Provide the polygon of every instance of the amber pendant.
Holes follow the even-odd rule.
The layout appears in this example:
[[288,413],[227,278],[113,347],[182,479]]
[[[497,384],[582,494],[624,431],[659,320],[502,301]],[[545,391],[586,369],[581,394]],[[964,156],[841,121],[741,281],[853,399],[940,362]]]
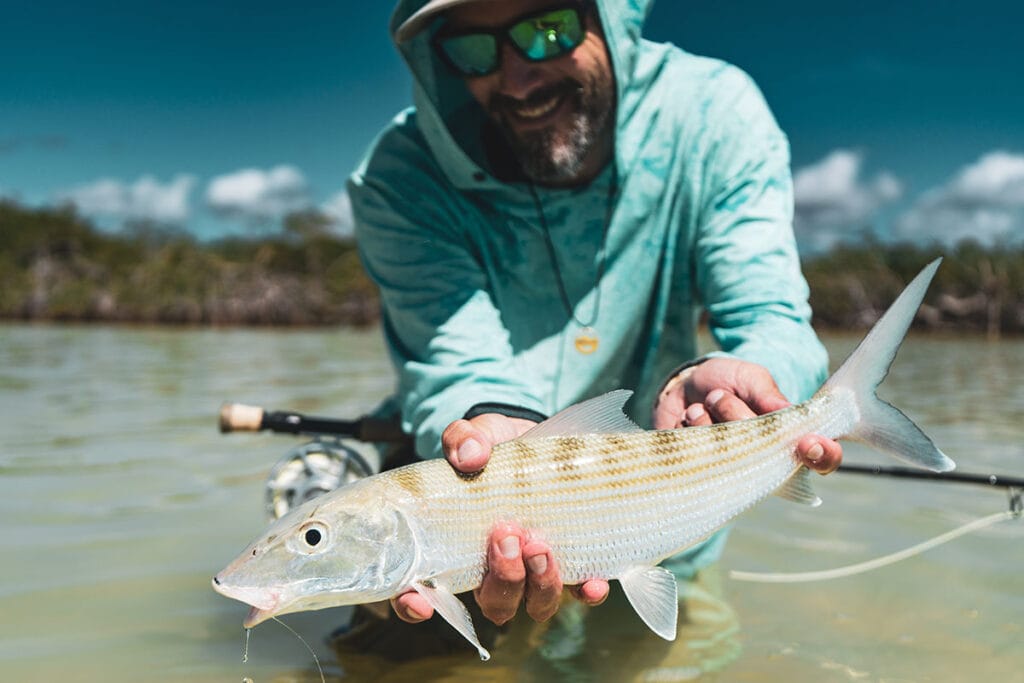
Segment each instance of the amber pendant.
[[574,342],[576,350],[580,353],[586,355],[591,354],[597,350],[599,342],[596,331],[592,328],[588,326],[581,329],[577,335]]

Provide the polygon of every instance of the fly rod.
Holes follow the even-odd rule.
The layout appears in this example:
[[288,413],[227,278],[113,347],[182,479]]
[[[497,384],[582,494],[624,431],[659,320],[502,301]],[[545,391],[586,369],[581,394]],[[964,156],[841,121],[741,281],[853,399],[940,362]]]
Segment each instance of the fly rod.
[[1024,488],[1024,477],[1015,477],[998,474],[986,474],[962,472],[955,472],[940,473],[901,467],[868,466],[843,464],[838,471],[851,473],[923,480],[983,485],[1001,488]]
[[[221,408],[219,426],[222,433],[241,431],[268,431],[279,433],[346,437],[368,442],[386,442],[399,441],[406,438],[396,420],[366,416],[353,420],[308,416],[295,411],[268,411],[261,407],[235,403],[225,403]],[[847,473],[990,486],[1000,488],[1024,488],[1024,477],[1016,477],[999,474],[988,474],[957,472],[940,473],[903,467],[891,467],[844,464],[839,467],[840,472]]]
[[219,426],[221,433],[243,431],[252,432],[265,431],[312,436],[331,436],[352,438],[363,442],[391,442],[405,439],[397,419],[392,419],[364,416],[354,420],[346,420],[309,416],[293,411],[268,411],[261,407],[235,403],[225,403],[220,409]]

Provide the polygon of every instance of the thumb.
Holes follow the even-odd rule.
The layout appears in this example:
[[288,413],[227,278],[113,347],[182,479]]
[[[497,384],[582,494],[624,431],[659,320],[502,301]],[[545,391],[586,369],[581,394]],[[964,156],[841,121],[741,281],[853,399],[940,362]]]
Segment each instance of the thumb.
[[447,427],[442,435],[442,447],[446,458],[453,467],[460,472],[468,474],[476,472],[484,468],[489,459],[492,445],[491,435],[485,430],[478,427],[468,420],[462,419],[454,421]]

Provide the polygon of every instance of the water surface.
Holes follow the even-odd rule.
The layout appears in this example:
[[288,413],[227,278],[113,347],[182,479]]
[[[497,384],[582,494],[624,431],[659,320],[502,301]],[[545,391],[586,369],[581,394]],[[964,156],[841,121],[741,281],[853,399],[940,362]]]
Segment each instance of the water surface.
[[[9,325],[0,327],[0,506],[4,543],[0,593],[0,668],[3,681],[126,681],[319,681],[311,656],[293,636],[272,622],[253,630],[248,663],[242,663],[244,606],[212,593],[209,578],[262,529],[262,481],[269,467],[294,441],[286,436],[217,434],[215,419],[221,401],[234,400],[350,418],[370,409],[390,391],[392,378],[376,331],[234,331]],[[626,680],[647,669],[647,680],[798,681],[1024,681],[1024,521],[1006,522],[887,569],[837,581],[795,586],[746,584],[728,579],[728,569],[786,571],[836,567],[892,552],[1006,507],[1005,493],[983,488],[867,478],[840,474],[817,482],[824,505],[815,510],[772,499],[740,519],[720,566],[707,574],[689,606],[704,630],[691,632],[683,656],[649,639],[628,609],[609,604],[586,645],[557,669],[536,657],[543,638],[525,627],[487,664],[461,658],[373,671],[374,680],[528,680],[557,675],[563,680]],[[1024,475],[1024,342],[912,336],[899,356],[882,394],[915,419],[964,470]],[[334,680],[361,680],[353,663],[345,676],[322,640],[345,616],[336,610],[284,617],[314,646]],[[837,359],[849,352],[857,338],[843,335],[826,340]],[[846,449],[850,462],[886,462],[853,444]]]

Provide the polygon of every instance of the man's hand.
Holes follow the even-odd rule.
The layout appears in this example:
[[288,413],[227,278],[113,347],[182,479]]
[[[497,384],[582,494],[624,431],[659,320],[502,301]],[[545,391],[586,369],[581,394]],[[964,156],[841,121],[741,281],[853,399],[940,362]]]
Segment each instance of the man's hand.
[[[563,586],[559,573],[548,546],[541,541],[530,539],[528,532],[512,524],[502,524],[493,530],[488,541],[487,559],[488,569],[481,585],[474,593],[484,615],[498,625],[511,620],[525,599],[527,613],[537,621],[545,621],[557,612]],[[469,474],[484,469],[494,444],[517,438],[537,424],[529,420],[488,412],[468,420],[458,420],[450,424],[442,436],[443,451],[451,465],[458,471]],[[415,623],[430,618],[434,611],[424,598],[413,590],[391,600],[395,613],[406,622]],[[589,605],[601,604],[607,596],[609,587],[606,581],[592,580],[570,589],[576,598]]]
[[[708,425],[716,423],[750,418],[787,407],[789,403],[782,394],[767,369],[757,364],[729,358],[712,358],[686,370],[668,383],[657,400],[654,410],[654,429],[663,429]],[[842,458],[842,447],[838,442],[822,436],[810,434],[802,438],[797,446],[797,453],[806,466],[822,474],[827,474],[838,468]]]

